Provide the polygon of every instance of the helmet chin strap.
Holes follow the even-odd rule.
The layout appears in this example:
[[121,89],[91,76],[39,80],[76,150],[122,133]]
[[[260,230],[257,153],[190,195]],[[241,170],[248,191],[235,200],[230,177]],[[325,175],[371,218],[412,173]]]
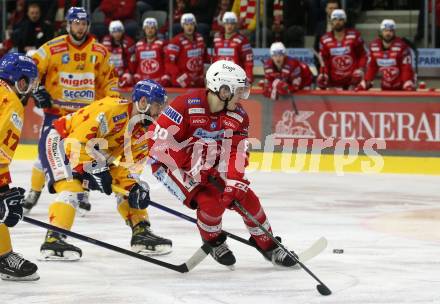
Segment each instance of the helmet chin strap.
[[147,104],[147,107],[143,110],[141,110],[139,106],[139,102],[135,102],[135,106],[138,112],[142,114],[147,114],[147,113],[149,110],[151,105],[149,104]]

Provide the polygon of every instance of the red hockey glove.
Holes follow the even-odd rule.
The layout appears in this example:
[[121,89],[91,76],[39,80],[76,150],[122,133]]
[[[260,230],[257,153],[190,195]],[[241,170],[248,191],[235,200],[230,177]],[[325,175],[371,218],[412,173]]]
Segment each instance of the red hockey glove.
[[160,79],[160,84],[165,87],[170,87],[171,85],[171,78],[168,74],[164,74]]
[[128,73],[125,73],[120,77],[119,82],[119,87],[121,88],[128,87],[132,86],[133,82],[133,77],[132,75]]
[[362,91],[369,90],[372,86],[371,82],[369,81],[362,80],[355,88],[355,91]]
[[351,84],[355,86],[359,84],[363,79],[364,77],[364,73],[362,69],[356,69],[353,73],[352,75]]
[[329,76],[326,74],[319,74],[317,80],[317,84],[319,88],[324,90],[327,89],[329,80]]
[[407,81],[403,84],[403,90],[408,91],[414,91],[415,89],[415,83],[414,85],[413,81],[409,80]]
[[183,73],[176,79],[177,83],[181,86],[179,87],[185,88],[189,86],[190,86],[191,82],[191,78],[190,77],[187,73]]
[[287,83],[283,81],[279,80],[280,81],[276,84],[276,88],[278,95],[287,95],[289,92],[289,87]]
[[227,180],[226,181],[226,186],[222,195],[221,200],[221,204],[226,208],[228,208],[232,204],[234,200],[240,201],[244,199],[248,190],[249,181],[245,180],[240,180],[242,181],[229,179]]
[[296,92],[301,89],[301,85],[302,81],[301,77],[296,77],[295,80],[294,78],[290,87],[290,92],[292,93]]

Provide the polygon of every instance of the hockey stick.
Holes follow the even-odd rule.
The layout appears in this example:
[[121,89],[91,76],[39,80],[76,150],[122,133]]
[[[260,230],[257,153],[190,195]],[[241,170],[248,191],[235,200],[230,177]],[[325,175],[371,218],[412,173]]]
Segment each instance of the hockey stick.
[[[243,214],[257,226],[258,226],[260,230],[264,232],[264,234],[268,237],[279,247],[290,257],[294,260],[311,276],[318,282],[321,283],[316,286],[318,291],[322,295],[327,296],[332,293],[330,289],[311,271],[293,254],[286,248],[282,245],[280,241],[274,237],[272,233],[270,232],[262,225],[236,200],[234,200],[233,203]],[[216,179],[210,176],[208,178],[211,183],[220,190],[223,188]]]
[[[305,262],[313,258],[323,252],[327,246],[327,240],[325,237],[321,237],[313,243],[313,244],[303,251],[298,253],[299,259],[301,262]],[[175,210],[153,201],[150,201],[150,205],[156,208],[181,218],[195,224],[197,223],[197,219]],[[233,239],[251,247],[256,248],[253,244],[247,240],[229,232],[224,230],[221,231],[232,239]],[[123,195],[128,196],[128,191],[122,188],[115,185],[112,185],[113,192]],[[300,266],[295,266],[294,265],[295,269],[300,269]]]
[[209,252],[209,247],[206,245],[201,246],[187,261],[182,264],[178,265],[171,264],[166,262],[142,255],[126,249],[101,241],[92,238],[84,235],[80,234],[58,227],[52,225],[35,219],[24,216],[23,221],[33,225],[38,226],[43,228],[61,233],[66,235],[101,247],[124,254],[135,258],[140,259],[153,264],[181,273],[185,273],[190,271],[196,266],[206,257]]
[[[150,200],[150,201],[149,205],[161,210],[169,213],[195,224],[197,223],[197,219],[194,218],[185,214],[163,205]],[[231,233],[226,231],[222,230],[227,236],[233,239],[249,246],[254,247],[254,245],[247,240]],[[122,188],[112,184],[112,188],[113,192],[126,196],[130,193],[126,190]]]

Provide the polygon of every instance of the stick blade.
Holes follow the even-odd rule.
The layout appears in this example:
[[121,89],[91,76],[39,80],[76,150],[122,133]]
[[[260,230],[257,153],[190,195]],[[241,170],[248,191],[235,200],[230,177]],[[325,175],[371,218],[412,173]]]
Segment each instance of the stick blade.
[[332,293],[330,289],[326,286],[322,284],[318,284],[320,285],[317,285],[317,289],[320,294],[326,296],[331,295]]

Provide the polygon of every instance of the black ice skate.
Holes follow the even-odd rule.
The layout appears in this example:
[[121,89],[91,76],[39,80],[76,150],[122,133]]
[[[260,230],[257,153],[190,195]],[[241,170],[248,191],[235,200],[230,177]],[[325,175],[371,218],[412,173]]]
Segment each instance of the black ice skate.
[[40,250],[41,256],[39,260],[48,261],[75,261],[80,259],[82,255],[81,249],[66,242],[66,236],[54,231],[48,230],[45,241],[41,246]]
[[37,273],[38,267],[33,263],[21,257],[21,255],[14,252],[9,253],[0,257],[0,276],[2,280],[11,281],[34,281],[40,278]]
[[150,223],[146,221],[142,221],[132,228],[132,234],[131,245],[132,251],[145,255],[162,255],[170,253],[172,249],[172,241],[168,239],[163,238],[154,234],[150,227]]
[[39,198],[41,194],[41,191],[38,191],[30,190],[27,196],[23,202],[22,204],[23,210],[23,214],[28,214],[31,210],[34,206],[35,207],[38,202]]
[[[251,237],[249,240],[256,248],[265,258],[267,260],[273,263],[273,265],[277,266],[286,267],[291,267],[297,264],[297,261],[294,259],[289,255],[280,247],[279,247],[275,244],[273,248],[269,250],[265,251],[259,248],[256,244],[255,240]],[[298,260],[298,256],[293,252],[295,251],[289,251],[295,256]],[[276,237],[276,239],[280,242],[281,242],[281,238],[280,237]]]
[[235,257],[232,251],[231,251],[226,243],[226,234],[222,233],[216,240],[212,241],[204,241],[204,243],[209,245],[210,247],[210,254],[217,262],[230,268],[230,269],[234,269],[234,265],[236,261]]
[[79,198],[79,202],[77,210],[79,214],[81,217],[85,217],[91,210],[91,205],[89,201],[89,193],[90,192],[86,191],[80,195],[79,194],[78,200]]

